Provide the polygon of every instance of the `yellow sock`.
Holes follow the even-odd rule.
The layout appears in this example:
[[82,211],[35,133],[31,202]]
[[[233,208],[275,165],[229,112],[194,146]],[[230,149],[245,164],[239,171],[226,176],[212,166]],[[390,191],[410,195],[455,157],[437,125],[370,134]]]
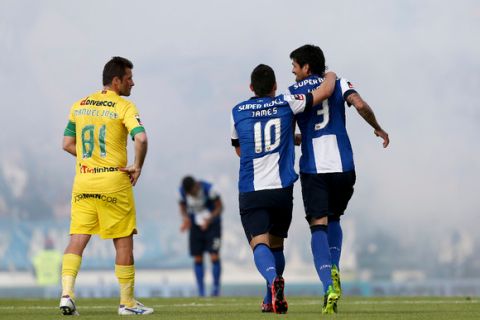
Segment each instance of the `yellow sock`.
[[134,287],[135,269],[134,265],[127,265],[129,266],[121,265],[115,265],[115,274],[119,282],[120,288],[120,304],[129,307],[133,307],[136,303],[134,299]]
[[74,287],[76,278],[81,265],[82,257],[78,255],[74,254],[63,254],[62,273],[62,296],[68,295],[74,299]]

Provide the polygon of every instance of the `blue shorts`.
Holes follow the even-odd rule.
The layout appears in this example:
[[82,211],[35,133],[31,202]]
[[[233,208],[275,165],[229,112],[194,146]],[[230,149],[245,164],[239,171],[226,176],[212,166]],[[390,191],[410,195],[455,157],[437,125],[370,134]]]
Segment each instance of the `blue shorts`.
[[199,226],[194,223],[192,225],[189,236],[189,242],[190,252],[191,256],[199,256],[204,254],[204,252],[214,253],[218,253],[220,249],[221,245],[221,221],[218,219],[210,224],[208,229],[206,231],[202,231]]
[[300,178],[301,178],[302,194],[306,215],[307,221],[328,216],[334,216],[339,217],[344,214],[349,201],[353,194],[356,177],[355,170],[346,172],[311,174],[301,173]]
[[242,193],[239,194],[239,205],[242,224],[249,243],[253,237],[266,233],[282,238],[287,238],[289,228],[292,220],[293,198],[293,186],[279,189],[264,190]]

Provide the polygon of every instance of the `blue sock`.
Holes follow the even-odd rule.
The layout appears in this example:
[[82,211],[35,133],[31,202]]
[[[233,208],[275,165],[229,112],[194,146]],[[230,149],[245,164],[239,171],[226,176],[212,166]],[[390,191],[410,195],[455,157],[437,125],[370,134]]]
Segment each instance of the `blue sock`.
[[203,262],[197,263],[195,261],[194,266],[194,271],[196,279],[198,291],[199,296],[203,296],[205,295],[204,282],[204,269]]
[[270,249],[267,245],[263,244],[259,244],[254,248],[253,252],[255,264],[258,270],[270,286],[273,281],[277,275],[275,264],[275,259]]
[[[279,247],[281,248],[277,248],[271,249],[273,255],[275,259],[275,266],[277,271],[277,275],[283,275],[283,274],[285,267],[285,259],[284,254],[283,247]],[[264,303],[271,303],[272,299],[271,291],[271,287],[270,287],[267,282],[266,287],[266,294],[264,298]]]
[[342,229],[339,220],[332,220],[334,221],[329,220],[328,227],[328,239],[332,265],[336,265],[339,270],[339,263],[341,254],[343,235]]
[[312,252],[314,260],[314,264],[318,275],[323,285],[325,294],[331,284],[332,286],[331,271],[331,260],[329,247],[327,233],[327,225],[316,225],[310,227],[312,232],[311,245]]
[[220,293],[220,281],[221,269],[221,265],[220,260],[216,260],[218,261],[212,262],[212,267],[213,285],[212,296],[218,296]]
[[284,254],[283,247],[279,248],[276,248],[271,250],[273,255],[274,255],[275,261],[275,265],[277,273],[277,275],[283,275],[283,274],[285,267],[285,258]]

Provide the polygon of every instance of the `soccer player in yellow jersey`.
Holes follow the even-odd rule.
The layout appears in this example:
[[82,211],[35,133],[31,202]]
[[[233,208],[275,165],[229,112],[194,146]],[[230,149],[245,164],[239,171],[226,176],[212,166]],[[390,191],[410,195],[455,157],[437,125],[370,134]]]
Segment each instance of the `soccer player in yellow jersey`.
[[[70,241],[64,253],[62,268],[62,296],[60,302],[60,309],[64,315],[78,315],[74,301],[74,288],[75,280],[81,264],[82,254],[92,234],[99,234],[102,239],[112,239],[116,250],[115,273],[120,285],[120,305],[118,311],[118,315],[143,315],[152,313],[154,309],[146,307],[134,299],[134,278],[135,274],[133,252],[133,234],[137,233],[136,226],[136,213],[132,187],[138,181],[147,151],[147,137],[136,106],[121,96],[129,96],[134,83],[132,77],[133,64],[127,59],[120,57],[113,57],[105,66],[103,72],[103,90],[94,93],[75,103],[71,109],[68,124],[64,132],[63,149],[76,157],[76,173],[72,191],[71,210]],[[135,142],[135,157],[133,165],[127,166],[127,140],[129,134]]]

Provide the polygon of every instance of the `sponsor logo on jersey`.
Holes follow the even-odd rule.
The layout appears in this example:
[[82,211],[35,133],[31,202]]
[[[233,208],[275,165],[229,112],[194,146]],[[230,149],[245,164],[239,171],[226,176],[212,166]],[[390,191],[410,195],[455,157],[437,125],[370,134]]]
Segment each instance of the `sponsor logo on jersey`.
[[84,105],[101,106],[113,107],[117,104],[116,103],[111,101],[105,100],[102,101],[98,100],[88,99],[88,96],[87,98],[81,101],[80,105]]
[[305,98],[305,96],[301,94],[295,94],[294,97],[296,100],[304,100]]
[[[238,111],[255,110],[259,109],[272,107],[272,106],[285,104],[285,100],[277,97],[273,100],[268,102],[260,103],[251,104],[251,103],[242,104],[238,106]],[[262,100],[258,101],[262,102]]]
[[85,165],[80,164],[79,167],[79,172],[82,173],[88,173],[92,174],[110,172],[115,172],[119,170],[118,167],[95,167],[91,168]]
[[117,203],[117,198],[103,194],[75,194],[74,198],[74,202],[78,202],[85,199],[97,199],[105,202],[112,203]]
[[306,79],[296,83],[293,86],[294,89],[298,89],[299,88],[307,85],[311,85],[316,86],[314,85],[319,85],[322,83],[323,79],[319,78],[309,78],[311,79]]

